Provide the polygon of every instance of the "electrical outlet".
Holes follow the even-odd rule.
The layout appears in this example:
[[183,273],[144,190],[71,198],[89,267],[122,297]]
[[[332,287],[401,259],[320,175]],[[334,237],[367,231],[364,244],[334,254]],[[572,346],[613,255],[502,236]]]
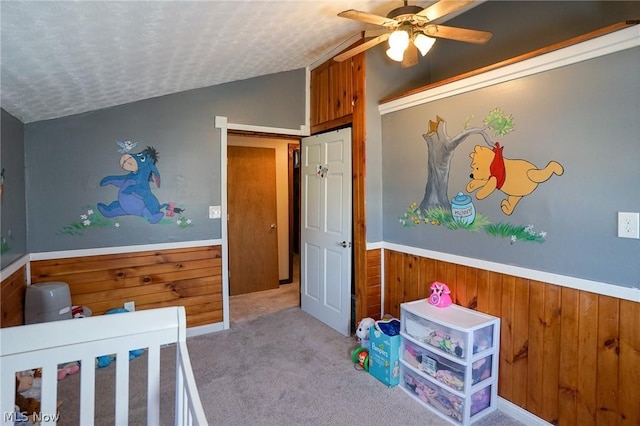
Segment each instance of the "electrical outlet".
[[124,302],[124,309],[125,309],[130,312],[134,312],[135,310],[135,303],[134,301]]
[[640,237],[639,229],[640,225],[640,213],[634,212],[618,212],[618,237],[622,238],[626,238],[639,239]]

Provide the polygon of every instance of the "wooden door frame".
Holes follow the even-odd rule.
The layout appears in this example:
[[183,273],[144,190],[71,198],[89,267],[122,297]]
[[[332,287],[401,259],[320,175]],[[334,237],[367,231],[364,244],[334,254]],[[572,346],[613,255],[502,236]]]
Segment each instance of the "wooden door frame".
[[[214,127],[220,131],[220,154],[219,165],[221,173],[220,185],[221,183],[220,194],[221,217],[226,219],[227,215],[227,154],[228,134],[243,135],[260,136],[272,138],[274,137],[295,140],[299,142],[302,136],[308,135],[308,128],[303,126],[298,130],[294,129],[274,128],[233,123],[229,123],[226,116],[215,116],[214,121]],[[226,220],[221,220],[222,274],[222,281],[223,329],[230,329],[230,324],[229,304],[228,247],[228,228]]]
[[285,284],[293,282],[293,238],[292,234],[293,228],[293,209],[292,205],[293,195],[292,191],[293,187],[293,163],[292,152],[296,147],[300,148],[300,137],[298,136],[276,133],[259,132],[255,131],[235,130],[228,129],[227,134],[233,136],[252,138],[277,139],[293,141],[297,141],[297,145],[294,143],[288,143],[288,186],[289,190],[288,199],[288,220],[289,224],[288,259],[288,277],[279,280],[279,284]]
[[[353,254],[353,285],[355,296],[355,320],[368,316],[367,289],[366,207],[365,199],[366,169],[366,93],[365,89],[366,79],[366,62],[365,53],[363,52],[352,58],[353,110],[351,114],[326,123],[322,123],[312,127],[312,135],[318,133],[350,126],[352,130],[352,170],[353,184],[352,188]],[[363,38],[349,47],[354,47],[362,43]]]
[[[294,152],[298,150],[298,162],[299,158],[301,144],[299,140],[298,144],[288,143],[288,193],[289,237],[289,274],[288,278],[284,280],[280,280],[281,285],[293,282],[293,278],[294,274],[293,270],[294,236],[294,206],[297,199],[299,203],[300,194],[295,195],[294,180],[294,176],[296,172],[295,163]],[[300,237],[300,233],[298,229],[298,238]],[[300,168],[298,168],[298,173],[300,172]]]

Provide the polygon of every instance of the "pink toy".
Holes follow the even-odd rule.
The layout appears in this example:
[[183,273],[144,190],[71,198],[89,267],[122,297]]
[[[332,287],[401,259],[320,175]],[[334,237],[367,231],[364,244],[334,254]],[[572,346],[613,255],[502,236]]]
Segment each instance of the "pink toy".
[[58,372],[57,376],[59,381],[60,380],[64,379],[67,375],[71,375],[76,374],[79,370],[80,368],[77,362],[72,362],[58,367]]
[[431,292],[429,299],[429,303],[435,306],[440,307],[446,307],[452,304],[452,300],[450,294],[451,293],[447,285],[440,282],[436,281],[432,283],[430,288]]

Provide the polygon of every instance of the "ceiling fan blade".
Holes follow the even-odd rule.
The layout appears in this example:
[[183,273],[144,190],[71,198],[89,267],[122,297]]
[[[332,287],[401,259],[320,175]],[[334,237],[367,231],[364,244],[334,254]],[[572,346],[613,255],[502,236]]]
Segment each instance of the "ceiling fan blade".
[[335,61],[340,62],[350,58],[358,54],[387,40],[388,40],[390,34],[386,33],[372,39],[351,49],[341,53],[337,55],[333,58]]
[[350,9],[339,13],[338,16],[355,20],[367,23],[369,23],[386,27],[394,27],[400,24],[394,19],[389,18],[365,12],[352,9]]
[[408,68],[413,66],[418,63],[418,49],[413,43],[409,43],[409,44],[403,55],[403,59],[401,63],[401,68]]
[[442,0],[434,4],[417,13],[415,17],[425,17],[428,21],[432,21],[449,14],[454,12],[474,2],[474,0],[456,1]]
[[418,27],[424,34],[430,37],[448,39],[477,44],[484,44],[490,40],[493,34],[490,32],[470,29],[438,25],[431,24],[423,27]]

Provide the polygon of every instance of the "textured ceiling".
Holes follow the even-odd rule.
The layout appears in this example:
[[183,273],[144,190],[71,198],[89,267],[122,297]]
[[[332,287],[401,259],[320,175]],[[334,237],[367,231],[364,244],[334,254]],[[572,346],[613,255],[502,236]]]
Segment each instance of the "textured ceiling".
[[[321,59],[360,30],[371,28],[363,24],[336,16],[339,11],[352,8],[382,15],[402,5],[402,1],[281,1],[37,1],[2,1],[1,6],[1,106],[25,123],[84,112],[191,89],[306,67]],[[426,7],[434,1],[415,1],[410,3]]]

